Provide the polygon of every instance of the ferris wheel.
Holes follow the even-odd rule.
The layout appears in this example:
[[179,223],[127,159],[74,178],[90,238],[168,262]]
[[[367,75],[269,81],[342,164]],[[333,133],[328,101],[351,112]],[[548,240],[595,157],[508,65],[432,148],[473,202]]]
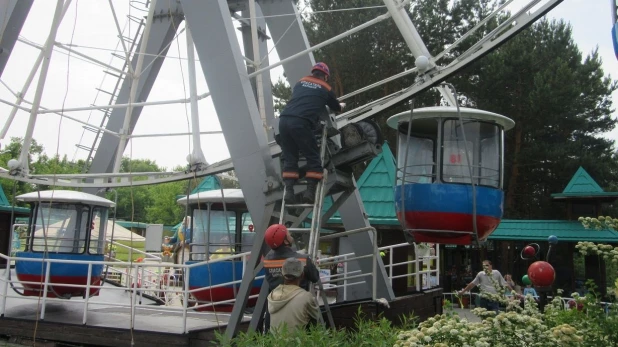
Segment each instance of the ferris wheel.
[[[29,72],[20,71],[26,82],[16,85],[5,85],[13,96],[0,99],[10,110],[0,133],[0,139],[5,139],[17,115],[28,118],[21,154],[0,170],[0,178],[56,187],[72,187],[95,193],[102,188],[153,184],[193,178],[235,170],[255,226],[257,242],[253,245],[252,254],[261,252],[264,232],[274,211],[274,204],[282,199],[279,156],[281,150],[273,139],[276,127],[270,73],[281,66],[290,85],[302,78],[314,64],[313,52],[384,21],[394,21],[409,52],[415,57],[416,66],[380,81],[368,81],[366,86],[339,98],[343,100],[411,74],[418,76],[413,84],[384,97],[326,119],[329,126],[336,131],[378,115],[430,88],[436,88],[448,105],[458,106],[452,89],[441,84],[460,70],[497,48],[562,2],[558,0],[531,0],[508,16],[503,16],[515,1],[507,0],[469,31],[440,52],[429,52],[409,16],[411,0],[384,0],[383,14],[311,47],[303,27],[302,12],[296,0],[153,0],[145,2],[97,2],[102,14],[85,19],[86,24],[107,21],[109,32],[101,32],[96,35],[116,38],[116,47],[99,49],[94,34],[87,46],[59,40],[60,30],[69,30],[69,38],[80,34],[75,25],[80,19],[76,1],[57,0],[47,17],[52,17],[47,37],[37,43],[19,35],[33,5],[31,0],[8,0],[0,8],[3,20],[0,44],[0,76],[3,81],[17,42],[34,47],[38,52]],[[42,118],[52,116],[84,126],[77,134],[58,132],[58,142],[73,141],[83,150],[87,171],[80,174],[35,174],[29,168],[28,157],[35,131]],[[75,106],[45,106],[44,92],[60,87],[51,80],[58,66],[54,60],[60,53],[84,63],[101,67],[108,83],[99,88],[94,103],[90,98]],[[167,172],[127,173],[120,172],[122,157],[138,139],[147,137],[161,140],[171,137],[184,138],[188,169]],[[362,228],[369,224],[351,176],[348,183],[352,188],[341,203],[341,215],[346,229]],[[491,19],[500,19],[498,26],[447,64],[442,59]],[[213,145],[201,140],[206,135],[224,136],[230,158],[208,164],[203,149]],[[203,131],[207,125],[200,113],[207,101],[212,103],[220,129]],[[171,111],[166,121],[149,121],[146,109],[181,105]],[[378,297],[394,298],[393,292],[380,264],[377,287]],[[351,242],[357,254],[369,254],[373,240],[367,232]],[[186,68],[174,76],[161,76],[163,65],[176,58],[186,62]],[[237,302],[245,303],[253,276],[245,276],[238,292]],[[242,305],[235,305],[227,332],[233,334],[242,316]],[[471,168],[466,149],[452,152],[453,164],[464,163]],[[154,123],[160,130],[137,135],[134,130],[145,123]],[[409,116],[399,116],[394,127],[406,134],[403,123],[412,124],[412,111]],[[506,129],[512,124],[499,115],[485,115],[484,120],[493,120]],[[154,88],[163,79],[163,93],[175,97],[151,98]],[[89,70],[75,72],[68,66],[65,76],[89,76]],[[176,81],[183,91],[165,90],[166,81]],[[62,27],[66,15],[73,8],[74,22]],[[251,269],[257,268],[259,257],[252,257],[246,266]],[[178,121],[186,125],[186,131],[170,131]],[[453,178],[467,183],[467,176],[453,171]],[[208,87],[207,93],[198,87],[203,77]],[[186,52],[181,52],[179,40],[186,42]],[[108,61],[92,51],[104,51]],[[498,182],[494,190],[500,190],[500,179],[486,179]],[[27,93],[37,76],[32,95]],[[123,22],[119,3],[126,11]],[[65,100],[72,92],[66,87]],[[178,57],[170,57],[175,47]],[[90,113],[97,113],[98,117],[88,118]],[[494,216],[487,224],[496,224]],[[104,9],[108,20],[102,20]],[[360,265],[370,269],[371,263]],[[470,183],[474,195],[475,183]]]

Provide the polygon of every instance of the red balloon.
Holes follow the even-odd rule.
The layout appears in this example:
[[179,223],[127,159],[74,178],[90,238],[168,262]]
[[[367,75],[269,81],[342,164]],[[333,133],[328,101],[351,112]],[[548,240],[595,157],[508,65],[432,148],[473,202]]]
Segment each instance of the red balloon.
[[537,261],[529,266],[528,271],[528,276],[534,286],[539,287],[548,287],[552,285],[555,279],[555,271],[553,267],[547,262],[543,261]]
[[523,249],[523,255],[526,257],[534,257],[536,252],[535,248],[529,245]]

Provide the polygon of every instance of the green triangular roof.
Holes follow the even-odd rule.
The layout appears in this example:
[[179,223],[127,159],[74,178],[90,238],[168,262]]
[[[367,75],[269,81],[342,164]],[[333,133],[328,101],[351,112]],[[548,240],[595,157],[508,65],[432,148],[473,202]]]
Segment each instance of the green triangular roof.
[[591,176],[587,172],[583,167],[579,167],[562,193],[554,194],[550,195],[554,198],[560,199],[571,198],[590,198],[588,199],[599,198],[605,199],[610,198],[618,198],[618,193],[612,192],[605,192]]
[[0,186],[0,206],[11,206],[7,198],[1,185]]
[[16,206],[14,209],[13,207],[8,200],[1,185],[0,186],[0,211],[3,212],[13,212],[20,215],[25,215],[29,214],[30,208],[18,207]]
[[198,186],[191,191],[191,194],[195,194],[195,193],[213,190],[222,188],[219,182],[219,181],[216,177],[212,176],[207,176],[202,180]]
[[[394,192],[396,172],[396,161],[386,141],[382,147],[382,152],[372,160],[357,182],[357,186],[367,214],[372,225],[401,225],[396,217],[394,198]],[[327,222],[337,224],[343,223],[338,212]],[[324,202],[324,211],[328,210],[334,201],[329,196]]]
[[586,171],[583,167],[579,167],[579,168],[570,181],[567,186],[562,193],[564,194],[583,193],[599,193],[604,191],[590,175]]

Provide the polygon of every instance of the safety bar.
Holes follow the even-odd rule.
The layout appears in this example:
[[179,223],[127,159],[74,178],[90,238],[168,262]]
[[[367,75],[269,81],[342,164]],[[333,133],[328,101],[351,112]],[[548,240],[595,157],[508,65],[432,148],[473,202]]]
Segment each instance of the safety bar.
[[[367,255],[356,257],[351,258],[347,258],[344,262],[348,262],[351,260],[373,257],[372,268],[372,300],[376,301],[377,283],[377,259],[378,254],[377,239],[377,230],[373,227],[362,227],[364,228],[355,229],[348,231],[332,234],[320,237],[319,240],[326,240],[333,239],[358,233],[363,232],[371,232],[373,235],[373,255]],[[344,277],[338,280],[347,280],[350,278]]]

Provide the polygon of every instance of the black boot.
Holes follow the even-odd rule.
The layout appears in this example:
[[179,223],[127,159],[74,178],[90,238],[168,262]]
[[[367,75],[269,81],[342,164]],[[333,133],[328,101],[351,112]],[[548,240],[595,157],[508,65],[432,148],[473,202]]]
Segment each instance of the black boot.
[[314,204],[315,200],[316,190],[318,181],[313,179],[309,179],[308,182],[306,191],[303,194],[303,203],[310,204]]
[[284,181],[285,187],[285,191],[284,200],[286,204],[295,204],[295,200],[294,185],[296,182],[296,180],[289,179],[285,179]]

